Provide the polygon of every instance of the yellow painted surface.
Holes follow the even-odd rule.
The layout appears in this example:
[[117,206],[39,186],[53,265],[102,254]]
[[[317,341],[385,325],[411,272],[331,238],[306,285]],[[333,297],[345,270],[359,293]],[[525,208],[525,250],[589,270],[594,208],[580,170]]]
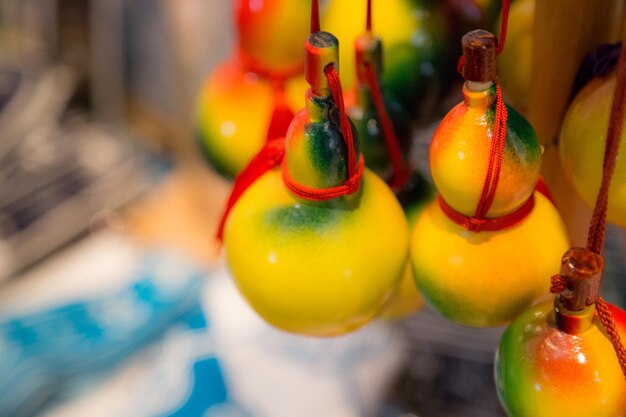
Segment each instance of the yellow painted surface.
[[[237,286],[254,309],[270,324],[287,331],[316,336],[334,336],[354,330],[364,325],[376,316],[393,294],[405,270],[408,251],[408,227],[402,209],[391,191],[382,180],[368,170],[364,173],[361,196],[349,196],[351,205],[344,200],[327,202],[322,204],[305,202],[292,196],[285,187],[279,169],[266,174],[250,187],[233,209],[226,226],[225,241],[228,262]],[[288,214],[290,220],[280,217],[277,213]]]
[[422,294],[441,314],[454,321],[471,326],[490,326],[501,325],[514,318],[540,297],[548,294],[551,276],[559,271],[561,257],[569,247],[564,227],[555,208],[542,194],[535,193],[536,204],[532,213],[520,224],[513,228],[497,232],[472,233],[457,225],[447,218],[436,201],[429,206],[418,220],[411,236],[411,257],[418,286]]
[[[610,114],[616,82],[615,73],[603,79],[594,79],[581,91],[572,104],[566,115],[561,132],[559,145],[561,158],[565,172],[578,193],[589,207],[594,207],[602,178],[604,154]],[[621,144],[616,167],[612,180],[609,195],[609,203],[607,217],[608,221],[626,228],[626,128],[621,137]]]
[[[249,161],[264,145],[274,105],[274,95],[270,83],[253,73],[244,71],[236,60],[232,60],[223,64],[208,78],[199,95],[196,110],[196,127],[206,153],[219,170],[231,176],[237,175]],[[303,77],[296,77],[288,82],[286,92],[289,104],[294,113],[303,107],[305,91],[309,88]]]

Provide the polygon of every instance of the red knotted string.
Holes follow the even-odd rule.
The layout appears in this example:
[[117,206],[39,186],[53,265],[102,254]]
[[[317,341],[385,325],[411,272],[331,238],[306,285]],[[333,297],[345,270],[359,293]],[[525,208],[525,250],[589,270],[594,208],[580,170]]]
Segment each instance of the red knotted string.
[[[284,136],[290,123],[293,118],[293,114],[287,105],[284,93],[284,84],[279,84],[276,97],[276,103],[269,126],[265,145],[236,178],[230,195],[219,223],[216,237],[219,242],[223,240],[224,226],[230,212],[240,197],[258,178],[284,161],[285,149],[285,143]],[[330,64],[324,70],[325,74],[328,79],[333,100],[338,109],[342,134],[348,150],[348,178],[342,186],[325,189],[319,189],[305,186],[298,183],[290,177],[285,163],[283,166],[283,177],[285,185],[295,194],[303,198],[314,201],[324,201],[353,193],[359,190],[364,162],[361,156],[357,163],[351,126],[346,113],[341,85],[338,73],[334,65]],[[317,0],[312,0],[311,13],[311,32],[319,31],[319,8]]]
[[[490,149],[487,171],[481,194],[474,216],[466,216],[450,207],[440,195],[439,204],[445,214],[454,222],[474,232],[503,230],[517,225],[529,215],[534,205],[534,197],[532,196],[518,209],[514,212],[497,218],[485,218],[493,204],[501,173],[502,163],[507,134],[508,111],[502,97],[501,87],[498,81],[494,80],[496,88],[495,109],[495,117]],[[497,41],[497,56],[502,52],[506,38],[510,0],[502,0],[502,17],[500,37]],[[464,61],[462,56],[459,62],[458,70],[462,73]]]
[[[606,219],[610,186],[617,162],[622,134],[626,117],[626,54],[622,50],[617,68],[617,80],[613,100],[603,162],[603,175],[588,233],[587,249],[597,254],[602,254],[605,239]],[[597,316],[604,327],[614,347],[625,378],[626,378],[626,350],[619,334],[614,316],[611,311],[611,306],[600,296],[595,303]],[[567,288],[567,279],[558,274],[552,277],[551,292],[558,294]]]
[[284,137],[294,114],[287,102],[285,91],[285,83],[287,79],[302,73],[302,66],[282,72],[275,71],[264,66],[257,61],[240,52],[240,61],[245,69],[270,80],[274,97],[274,105],[267,131],[264,146],[248,164],[244,170],[238,174],[234,181],[232,190],[219,222],[216,238],[220,243],[222,241],[225,222],[234,205],[247,188],[266,172],[279,164],[284,153]]
[[357,162],[357,157],[354,147],[354,140],[351,125],[346,113],[341,84],[338,72],[336,68],[333,64],[329,64],[324,70],[326,76],[329,82],[330,89],[333,100],[338,109],[340,126],[343,138],[347,148],[348,176],[347,180],[340,186],[328,188],[315,188],[306,186],[297,182],[289,175],[287,165],[283,160],[283,180],[288,189],[299,197],[307,200],[316,201],[324,201],[351,194],[359,190],[363,171],[364,162],[361,155]]

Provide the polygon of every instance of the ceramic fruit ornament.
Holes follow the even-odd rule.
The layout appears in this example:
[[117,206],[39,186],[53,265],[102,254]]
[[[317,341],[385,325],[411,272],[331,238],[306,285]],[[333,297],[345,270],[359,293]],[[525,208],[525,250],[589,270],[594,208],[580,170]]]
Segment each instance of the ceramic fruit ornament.
[[357,329],[375,317],[392,296],[402,276],[408,253],[408,230],[402,210],[393,193],[377,175],[364,168],[356,133],[346,116],[337,71],[338,41],[331,33],[316,31],[310,35],[306,43],[305,74],[311,87],[306,95],[305,108],[298,113],[290,125],[284,146],[282,169],[269,170],[250,186],[233,207],[225,226],[225,242],[228,263],[238,287],[253,308],[269,323],[285,331],[316,336],[334,336]]
[[[561,276],[568,284],[553,301],[546,301],[531,308],[518,317],[509,327],[502,338],[496,357],[496,382],[501,403],[510,417],[546,417],[560,415],[571,417],[616,417],[626,415],[626,380],[611,341],[595,312],[604,262],[601,256],[582,248],[574,248],[566,253],[562,261]],[[608,306],[615,319],[617,329],[622,338],[626,337],[626,313],[613,306]]]
[[[609,121],[612,99],[616,83],[616,75],[614,71],[609,75],[594,79],[583,88],[572,103],[565,117],[560,136],[559,144],[561,159],[566,174],[578,193],[589,206],[593,206],[601,182],[603,157],[605,148],[604,144]],[[625,155],[626,141],[626,130],[621,137],[621,152],[617,159],[617,164],[611,186],[607,217],[608,221],[626,229],[626,159]]]
[[235,8],[238,37],[237,53],[214,71],[207,79],[200,91],[196,106],[195,119],[196,135],[204,155],[210,164],[223,175],[233,177],[241,171],[255,154],[261,149],[268,136],[279,135],[283,136],[294,112],[300,107],[301,97],[306,88],[306,84],[301,77],[303,66],[302,46],[308,33],[307,19],[310,2],[306,0],[237,0]]
[[[366,30],[357,37],[354,43],[354,47],[357,77],[355,86],[345,97],[346,109],[358,132],[360,148],[365,160],[366,166],[374,171],[389,184],[401,201],[409,222],[409,227],[413,226],[416,215],[434,196],[431,186],[413,170],[408,160],[411,147],[412,124],[410,115],[392,94],[381,88],[380,81],[383,65],[383,46],[381,40],[372,29],[371,0],[367,2]],[[399,289],[383,315],[388,318],[400,318],[415,312],[423,306],[423,301],[416,288],[409,260]]]
[[[438,1],[426,0],[386,0],[374,3],[372,13],[376,21],[376,31],[385,45],[385,53],[383,59],[384,73],[381,81],[386,90],[402,101],[406,108],[415,113],[419,111],[421,116],[433,105],[420,107],[421,103],[428,101],[426,97],[440,92],[448,82],[450,64],[449,43],[442,9]],[[352,45],[363,30],[362,22],[366,21],[366,11],[363,0],[330,0],[324,15],[324,21],[329,31],[335,34],[343,45]],[[342,82],[346,90],[353,88],[357,81],[355,68],[353,51],[349,48],[343,48],[340,58],[342,65]]]
[[556,415],[576,417],[614,417],[626,415],[626,350],[623,341],[626,336],[626,312],[605,302],[599,295],[604,260],[601,255],[603,249],[610,192],[626,116],[626,56],[622,56],[618,65],[618,79],[614,94],[610,94],[612,102],[606,135],[603,165],[598,167],[602,177],[589,230],[586,248],[572,248],[564,255],[560,274],[553,277],[552,292],[557,294],[553,304],[549,302],[537,305],[518,317],[505,332],[496,355],[496,381],[501,402],[510,417],[550,417]]
[[445,116],[434,135],[430,149],[430,161],[433,180],[440,194],[438,200],[428,206],[417,221],[411,238],[411,257],[418,287],[425,298],[445,317],[468,326],[496,326],[510,321],[539,298],[548,294],[550,284],[548,277],[557,272],[559,267],[558,259],[568,246],[564,227],[555,208],[542,194],[535,192],[541,161],[541,150],[534,131],[527,121],[514,110],[503,103],[499,86],[496,81],[496,40],[493,34],[479,29],[463,36],[464,65],[462,74],[466,80],[463,88],[464,100]]

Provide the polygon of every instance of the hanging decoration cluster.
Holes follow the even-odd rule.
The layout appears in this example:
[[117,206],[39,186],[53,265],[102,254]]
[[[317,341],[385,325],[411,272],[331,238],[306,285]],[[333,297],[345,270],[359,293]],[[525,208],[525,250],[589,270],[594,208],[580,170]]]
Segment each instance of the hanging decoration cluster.
[[[608,417],[626,416],[626,351],[620,339],[626,337],[626,313],[599,298],[604,261],[601,255],[607,219],[626,228],[626,162],[618,158],[619,144],[626,142],[623,126],[626,103],[626,54],[622,54],[617,70],[589,83],[576,97],[565,119],[560,138],[562,163],[577,191],[595,208],[587,248],[570,248],[564,225],[539,175],[543,151],[529,122],[505,102],[495,66],[505,44],[510,1],[503,0],[499,39],[486,30],[473,30],[462,37],[463,54],[457,67],[464,79],[463,101],[450,110],[437,127],[430,145],[430,169],[436,190],[418,174],[411,162],[418,96],[425,92],[424,81],[446,73],[445,41],[434,36],[437,14],[429,1],[394,0],[376,3],[388,12],[374,27],[372,0],[332,0],[324,16],[349,46],[341,55],[338,37],[321,30],[318,1],[290,0],[238,1],[239,42],[237,55],[210,77],[199,98],[197,123],[199,138],[208,160],[223,174],[236,177],[216,237],[225,244],[228,266],[241,293],[260,316],[275,327],[298,334],[326,337],[354,331],[377,317],[400,318],[415,312],[426,302],[445,317],[463,325],[482,327],[512,323],[504,334],[495,360],[498,395],[509,417],[546,417],[554,415]],[[359,26],[345,16],[363,7],[367,6]],[[302,33],[310,5],[310,30]],[[536,303],[554,293],[555,300]]]

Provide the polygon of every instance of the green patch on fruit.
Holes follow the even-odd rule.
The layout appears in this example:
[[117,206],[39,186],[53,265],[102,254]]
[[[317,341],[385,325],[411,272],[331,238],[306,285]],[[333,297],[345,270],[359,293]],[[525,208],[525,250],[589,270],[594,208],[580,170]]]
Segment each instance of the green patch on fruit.
[[322,229],[328,229],[336,227],[342,220],[346,218],[349,212],[330,207],[326,204],[319,204],[311,205],[303,203],[291,206],[281,207],[271,210],[265,214],[265,224],[273,230],[279,230],[292,231],[296,230],[305,231],[319,231]]

